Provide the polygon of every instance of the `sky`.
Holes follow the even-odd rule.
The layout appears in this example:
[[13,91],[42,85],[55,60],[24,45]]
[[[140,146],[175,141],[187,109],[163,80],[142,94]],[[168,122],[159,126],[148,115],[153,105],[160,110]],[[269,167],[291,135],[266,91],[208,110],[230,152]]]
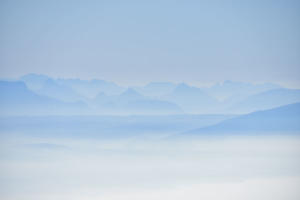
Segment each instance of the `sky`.
[[225,1],[209,0],[205,1],[179,0],[126,1],[76,0],[0,0],[0,77],[15,78],[28,73],[46,74],[55,77],[90,79],[95,78],[113,81],[123,85],[135,85],[142,84],[152,81],[161,81],[184,82],[196,84],[205,84],[227,80],[253,82],[273,82],[300,88],[300,0],[229,0]]

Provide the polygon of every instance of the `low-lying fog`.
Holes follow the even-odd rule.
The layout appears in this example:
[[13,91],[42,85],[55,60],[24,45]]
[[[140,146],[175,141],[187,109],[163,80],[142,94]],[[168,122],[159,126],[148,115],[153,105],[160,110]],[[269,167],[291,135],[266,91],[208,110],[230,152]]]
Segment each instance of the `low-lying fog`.
[[192,139],[152,138],[92,139],[82,139],[27,137],[23,136],[17,137],[2,133],[1,139],[0,162],[0,199],[15,200],[69,200],[85,199],[94,200],[133,200],[182,199],[197,200],[202,199],[209,200],[213,199],[244,200],[262,199],[283,200],[296,200],[300,199],[299,187],[300,183],[300,136],[245,136],[211,137]]

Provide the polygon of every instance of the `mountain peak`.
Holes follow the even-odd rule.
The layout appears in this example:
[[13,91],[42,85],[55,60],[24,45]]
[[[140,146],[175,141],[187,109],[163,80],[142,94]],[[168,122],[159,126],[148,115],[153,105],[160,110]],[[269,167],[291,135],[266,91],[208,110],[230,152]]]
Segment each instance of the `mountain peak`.
[[22,80],[30,80],[35,79],[33,80],[38,80],[43,81],[41,80],[45,81],[52,78],[49,77],[49,76],[42,74],[29,73],[29,74],[24,75],[19,78]]
[[169,82],[152,82],[148,83],[145,87],[158,86],[172,86],[176,84]]
[[180,83],[180,85],[179,83],[175,89],[177,90],[182,90],[189,89],[193,88],[185,83]]
[[120,95],[125,96],[143,96],[137,92],[137,91],[132,88],[128,88],[128,89]]
[[175,88],[174,92],[187,93],[185,92],[192,93],[196,93],[201,92],[203,91],[199,88],[192,86],[190,86],[185,83],[181,83]]

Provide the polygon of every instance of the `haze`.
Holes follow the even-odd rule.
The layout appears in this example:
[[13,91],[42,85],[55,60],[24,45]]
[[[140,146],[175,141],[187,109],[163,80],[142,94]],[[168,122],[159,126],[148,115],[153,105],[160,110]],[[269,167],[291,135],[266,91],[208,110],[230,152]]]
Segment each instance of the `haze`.
[[152,81],[161,81],[184,82],[201,85],[219,82],[226,80],[254,82],[271,82],[278,83],[291,87],[299,87],[300,41],[299,14],[300,4],[297,0],[277,1],[266,0],[242,1],[164,1],[94,1],[73,1],[69,0],[57,1],[39,1],[3,0],[0,4],[0,56],[1,76],[15,78],[28,73],[38,73],[47,74],[54,77],[67,77],[87,79],[98,78],[113,81],[123,85],[140,85]]

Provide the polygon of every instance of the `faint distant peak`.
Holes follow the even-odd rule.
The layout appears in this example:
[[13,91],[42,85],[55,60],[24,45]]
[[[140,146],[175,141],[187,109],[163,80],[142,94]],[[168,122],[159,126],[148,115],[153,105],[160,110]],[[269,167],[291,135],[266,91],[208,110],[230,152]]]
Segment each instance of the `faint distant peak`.
[[197,91],[201,91],[201,89],[193,86],[191,86],[185,83],[180,83],[180,85],[179,83],[175,89],[175,91],[179,92],[182,91],[192,91],[190,92]]
[[249,86],[253,84],[249,83],[243,82],[238,81],[226,80],[218,84],[215,84],[222,87],[227,87],[242,86]]
[[54,80],[49,78],[50,79],[45,80],[44,85],[57,85],[57,84]]
[[145,87],[160,86],[175,86],[176,84],[169,82],[152,82],[148,83]]
[[136,91],[136,90],[132,88],[129,88],[120,95],[125,96],[143,96],[141,94]]
[[115,83],[100,79],[91,79],[90,82],[95,84],[99,84],[108,83],[115,84]]
[[183,83],[181,83],[177,85],[176,89],[188,89],[193,87],[188,85],[189,84]]
[[39,80],[43,81],[41,80],[45,81],[52,78],[49,77],[49,76],[42,74],[29,73],[29,74],[24,75],[19,78],[22,80],[27,80],[32,79]]
[[239,84],[242,82],[236,82],[229,80],[224,80],[226,81],[222,81],[224,82],[220,84],[224,85],[228,85],[236,83],[240,83]]

